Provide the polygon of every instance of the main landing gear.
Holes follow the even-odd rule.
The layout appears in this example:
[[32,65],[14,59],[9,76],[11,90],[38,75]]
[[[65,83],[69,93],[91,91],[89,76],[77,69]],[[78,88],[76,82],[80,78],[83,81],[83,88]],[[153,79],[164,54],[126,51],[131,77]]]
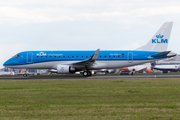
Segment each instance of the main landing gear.
[[92,75],[91,71],[84,71],[83,74],[83,76],[91,76]]
[[28,76],[27,72],[27,68],[24,72],[23,77],[27,77]]
[[27,74],[23,74],[23,77],[27,77]]

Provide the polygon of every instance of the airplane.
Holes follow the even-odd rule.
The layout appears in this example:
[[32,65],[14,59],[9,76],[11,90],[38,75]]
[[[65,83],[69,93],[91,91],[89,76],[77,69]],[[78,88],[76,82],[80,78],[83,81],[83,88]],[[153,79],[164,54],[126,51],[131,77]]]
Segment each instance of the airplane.
[[150,68],[150,64],[145,65],[147,64],[143,65],[132,66],[124,68],[120,68],[120,71],[127,72],[132,72],[143,73],[145,71],[146,72],[150,72],[148,71],[149,69],[147,68]]
[[15,75],[15,73],[13,72],[0,72],[0,75]]
[[176,63],[172,64],[157,64],[155,61],[151,63],[152,69],[163,71],[163,73],[168,73],[168,71],[173,72],[175,72],[180,71],[180,64],[174,64]]
[[[83,76],[90,76],[92,75],[90,71],[91,70],[106,69],[110,69],[119,68],[137,65],[145,63],[159,60],[175,56],[177,55],[169,53],[172,51],[167,51],[170,35],[173,23],[174,22],[167,22],[162,25],[162,26],[156,33],[149,41],[147,44],[141,47],[134,50],[102,50],[98,49],[95,51],[82,50],[80,51],[77,50],[73,51],[27,51],[21,52],[17,54],[8,60],[2,65],[9,68],[31,69],[55,69],[59,74],[63,74],[74,73],[78,71],[83,71]],[[23,76],[25,77],[27,76],[26,72]]]

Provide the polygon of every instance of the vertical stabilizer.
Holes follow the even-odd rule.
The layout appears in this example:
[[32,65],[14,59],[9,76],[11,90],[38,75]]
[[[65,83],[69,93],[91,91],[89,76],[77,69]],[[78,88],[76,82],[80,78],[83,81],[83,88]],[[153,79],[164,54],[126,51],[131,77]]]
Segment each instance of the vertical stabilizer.
[[152,63],[151,61],[151,67],[155,67],[157,63],[155,62],[157,61],[153,61]]
[[173,23],[174,22],[167,22],[162,25],[162,26],[150,40],[146,45],[141,47],[135,50],[150,51],[166,51],[168,46],[168,44],[170,40],[170,36]]

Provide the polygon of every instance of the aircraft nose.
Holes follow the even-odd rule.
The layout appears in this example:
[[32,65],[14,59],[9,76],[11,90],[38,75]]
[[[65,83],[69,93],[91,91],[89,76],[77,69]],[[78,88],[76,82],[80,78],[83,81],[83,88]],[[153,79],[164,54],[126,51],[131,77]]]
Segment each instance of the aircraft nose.
[[8,61],[4,62],[3,66],[7,66],[8,65],[7,62]]
[[3,64],[3,66],[7,66],[10,65],[11,62],[8,60]]

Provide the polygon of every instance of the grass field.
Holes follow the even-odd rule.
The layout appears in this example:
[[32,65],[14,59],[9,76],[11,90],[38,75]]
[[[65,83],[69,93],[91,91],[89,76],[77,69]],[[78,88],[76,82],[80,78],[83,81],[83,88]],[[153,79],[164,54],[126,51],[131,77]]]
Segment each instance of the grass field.
[[[29,75],[27,76],[34,77],[47,77],[45,76],[50,77],[50,76],[52,77],[55,76],[53,77],[60,76],[69,76],[67,77],[71,76],[73,77],[76,76],[84,76],[81,74],[54,74],[52,75]],[[162,73],[155,73],[151,72],[153,73],[135,73],[132,75],[179,75],[180,73],[180,72],[176,72]],[[110,73],[106,74],[94,74],[91,76],[118,76],[121,74],[115,74]],[[21,77],[24,75],[0,75],[0,77]],[[132,74],[130,73],[129,73],[130,75]]]
[[52,119],[50,120],[59,119],[116,119],[145,119],[143,120],[152,119],[180,119],[180,78],[120,78],[116,79],[88,79],[54,80],[0,80],[0,119],[15,119],[19,120],[24,119],[31,119],[35,120],[44,119]]

